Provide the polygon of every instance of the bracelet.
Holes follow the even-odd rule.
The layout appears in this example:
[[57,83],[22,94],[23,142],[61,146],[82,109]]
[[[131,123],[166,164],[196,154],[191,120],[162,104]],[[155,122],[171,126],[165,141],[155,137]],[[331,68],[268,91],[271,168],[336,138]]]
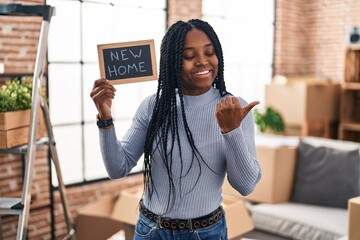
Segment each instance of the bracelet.
[[98,114],[97,117],[97,123],[96,123],[99,128],[105,128],[113,125],[113,120],[112,118],[104,120],[100,120]]

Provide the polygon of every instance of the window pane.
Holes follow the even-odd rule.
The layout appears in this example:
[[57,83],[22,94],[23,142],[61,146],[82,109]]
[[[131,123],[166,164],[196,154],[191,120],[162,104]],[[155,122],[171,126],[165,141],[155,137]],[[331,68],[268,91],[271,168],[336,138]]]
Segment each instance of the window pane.
[[[65,126],[53,127],[54,138],[56,143],[56,147],[58,155],[63,180],[65,184],[69,184],[81,181],[83,180],[83,165],[82,161],[83,157],[82,155],[81,126],[75,126]],[[58,183],[56,173],[53,166],[53,169],[52,181],[55,186],[59,184]]]
[[84,121],[90,121],[95,122],[96,120],[97,109],[96,109],[95,105],[90,96],[90,93],[92,89],[95,80],[100,78],[100,76],[99,65],[94,63],[90,64],[91,63],[87,64],[83,64],[83,69],[82,67],[83,75],[83,92],[84,90],[83,97],[83,103]]
[[139,172],[143,170],[143,165],[144,161],[143,160],[143,155],[139,160],[137,164],[131,171],[131,173]]
[[166,7],[166,0],[150,0],[152,1],[146,0],[130,0],[132,1],[126,0],[113,0],[114,3],[117,4],[125,5],[130,6],[140,6],[143,8],[156,8],[165,9]]
[[49,64],[49,104],[50,116],[52,120],[52,124],[77,123],[81,123],[81,68],[80,64]]
[[91,61],[97,61],[98,57],[97,52],[97,44],[112,43],[112,10],[113,6],[105,4],[92,3],[84,2],[82,5],[82,32],[83,36],[82,40],[83,60],[84,62]]
[[[114,122],[116,127],[116,131],[118,138],[120,138],[121,140],[122,137],[126,132],[131,125],[132,121],[132,119],[122,119]],[[137,164],[131,171],[131,172],[135,172],[142,171],[143,163],[143,155],[139,160]]]
[[90,180],[100,178],[104,178],[108,176],[101,156],[99,141],[99,137],[98,128],[94,122],[90,124],[84,124],[84,144],[85,148],[84,151],[85,173],[85,179]]
[[[166,0],[135,0],[131,1],[125,0],[49,0],[48,3],[56,7],[56,15],[53,19],[58,17],[58,21],[50,26],[54,30],[49,39],[49,63],[48,70],[50,115],[54,126],[61,134],[61,138],[67,140],[61,151],[66,152],[68,158],[74,154],[78,161],[73,172],[69,171],[74,177],[67,176],[67,183],[80,182],[87,180],[102,178],[107,176],[100,154],[100,147],[98,141],[98,130],[95,123],[97,110],[90,96],[94,81],[100,78],[97,47],[98,44],[154,39],[157,64],[158,66],[161,40],[165,32],[166,24]],[[156,92],[157,86],[157,81],[146,81],[146,82],[116,85],[116,97],[113,101],[112,111],[119,140],[123,136],[131,124],[134,115],[139,105],[147,96]],[[139,171],[142,167],[142,158],[137,167],[132,171]],[[66,163],[65,169],[70,168],[72,163]],[[74,127],[75,131],[62,129]],[[77,151],[73,152],[74,140]]]
[[156,9],[145,9],[134,7],[118,6],[113,7],[113,18],[112,22],[117,24],[112,25],[113,39],[114,42],[122,42],[139,40],[148,39],[154,39],[156,44],[159,48],[161,39],[165,31],[166,23],[166,14],[164,11]]
[[142,100],[143,100],[141,95],[140,94],[141,89],[140,87],[142,83],[133,83],[129,84],[120,84],[115,86],[117,90],[116,95],[113,102],[113,115],[115,119],[122,119],[126,118],[128,119],[132,119],[138,107]]
[[[219,3],[218,1],[210,0],[202,0],[202,12],[204,16],[223,16],[224,14],[224,9],[223,7],[219,7]],[[224,0],[220,2],[223,4],[224,4],[225,1]]]
[[157,84],[158,84],[157,80],[155,81],[149,81],[142,83],[140,87],[140,92],[141,90],[140,97],[141,95],[143,99],[144,98],[148,96],[156,93],[157,89]]
[[47,4],[54,6],[56,12],[54,17],[52,17],[50,27],[49,25],[48,48],[48,59],[51,63],[51,61],[80,61],[80,17],[80,2],[72,1],[49,0]]
[[95,3],[93,2],[98,3],[106,3],[104,4],[108,3],[106,4],[112,3],[112,0],[81,0],[84,2],[90,2]]
[[[253,0],[251,1],[238,1],[243,4],[242,5],[239,9],[238,14],[243,17],[241,18],[245,21],[255,24],[259,22],[266,23],[275,21],[274,20],[274,1],[264,0]],[[235,1],[236,3],[236,0],[230,0],[231,2]]]
[[236,96],[240,96],[249,102],[253,101],[258,100],[262,103],[264,96],[265,87],[261,87],[266,85],[271,81],[270,77],[272,73],[272,67],[270,66],[251,64],[244,64],[235,64],[227,65],[225,73],[226,84],[227,90]]
[[[142,40],[149,39],[154,39],[155,50],[157,66],[159,66],[160,47],[162,38],[165,32],[166,28],[166,12],[162,10],[154,9],[143,9],[131,7],[118,6],[113,8],[114,13],[112,22],[117,23],[113,25],[113,42],[122,42]],[[132,25],[127,23],[132,20]]]
[[[265,85],[271,81],[272,73],[274,30],[273,24],[274,20],[274,1],[263,0],[245,1],[228,0],[220,1],[203,0],[204,15],[203,19],[209,22],[214,28],[217,33],[222,44],[224,56],[225,68],[225,79],[227,88],[232,94],[240,96],[249,102],[256,100],[263,102]],[[223,13],[216,10],[224,9]]]

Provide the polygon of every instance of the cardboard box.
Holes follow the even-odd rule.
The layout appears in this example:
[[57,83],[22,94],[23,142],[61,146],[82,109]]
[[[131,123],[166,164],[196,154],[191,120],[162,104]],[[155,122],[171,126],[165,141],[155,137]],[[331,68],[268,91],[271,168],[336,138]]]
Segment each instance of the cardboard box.
[[120,196],[115,205],[112,215],[115,218],[127,224],[131,225],[135,225],[139,214],[139,203],[143,190],[143,185],[142,185],[134,187],[121,191]]
[[[104,237],[102,239],[112,238],[113,234],[117,234],[120,228],[125,229],[125,233],[126,239],[132,239],[135,226],[138,217],[139,209],[139,201],[143,190],[143,186],[139,186],[124,190],[120,193],[120,197],[113,203],[113,198],[108,199],[104,199],[83,209],[79,213],[79,218],[76,230],[81,237],[76,236],[78,240],[85,239],[91,235],[93,240],[96,233],[86,232],[87,231],[95,231],[98,235]],[[228,229],[228,238],[231,239],[239,236],[254,229],[254,227],[249,213],[242,199],[232,196],[224,194],[223,203]],[[99,228],[95,223],[97,221],[99,222],[105,220],[107,220],[106,227],[102,227],[101,232],[97,232]],[[113,233],[110,235],[105,236],[103,229],[108,233]],[[106,207],[102,206],[105,204],[109,206]],[[110,229],[113,225],[115,228]],[[85,232],[86,236],[81,233]],[[101,210],[101,214],[97,212]],[[120,223],[123,223],[122,227]]]
[[360,196],[351,199],[348,201],[348,205],[349,223],[348,230],[349,234],[348,239],[351,240],[359,240],[360,238],[360,227],[359,229],[360,223]]
[[[26,109],[28,110],[24,110],[9,112],[4,112],[0,113],[0,149],[5,149],[25,144],[28,142],[28,137],[31,109]],[[45,122],[43,116],[42,111],[39,111],[37,130],[37,139],[44,137],[46,132],[45,127]]]
[[228,239],[233,239],[238,237],[254,229],[254,225],[251,218],[250,214],[244,203],[240,198],[225,194],[223,194],[223,206],[225,213],[227,223],[228,233]]
[[223,192],[230,195],[241,197],[252,202],[267,203],[277,203],[289,201],[291,194],[296,163],[296,147],[292,146],[257,146],[257,155],[262,171],[262,176],[252,193],[246,196],[242,196],[234,189],[231,186],[227,180],[224,182]]
[[77,240],[102,240],[106,239],[110,237],[121,229],[122,225],[121,221],[117,219],[112,217],[113,209],[118,198],[113,196],[108,195],[101,198],[101,199],[94,203],[89,204],[82,208],[78,211],[78,215],[76,223],[76,229],[75,231]]
[[297,81],[286,83],[287,84],[267,84],[265,90],[265,106],[272,107],[280,113],[284,119],[285,123],[288,125],[301,125],[305,122],[317,122],[325,120],[331,122],[338,120],[339,114],[339,104],[340,84],[320,83],[316,83]]

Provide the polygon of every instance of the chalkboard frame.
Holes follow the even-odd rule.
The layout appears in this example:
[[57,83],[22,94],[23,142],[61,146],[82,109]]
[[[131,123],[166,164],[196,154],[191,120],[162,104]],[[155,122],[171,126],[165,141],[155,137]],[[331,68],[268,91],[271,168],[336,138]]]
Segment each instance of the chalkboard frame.
[[138,46],[149,45],[150,49],[150,53],[152,69],[152,75],[143,76],[139,77],[124,78],[118,79],[114,79],[110,80],[110,83],[114,85],[117,84],[121,84],[139,82],[155,80],[159,79],[158,78],[158,74],[157,67],[155,49],[154,42],[153,38],[148,40],[132,41],[115,43],[101,44],[97,45],[99,61],[100,73],[101,78],[106,78],[104,58],[103,51],[105,49],[120,48]]

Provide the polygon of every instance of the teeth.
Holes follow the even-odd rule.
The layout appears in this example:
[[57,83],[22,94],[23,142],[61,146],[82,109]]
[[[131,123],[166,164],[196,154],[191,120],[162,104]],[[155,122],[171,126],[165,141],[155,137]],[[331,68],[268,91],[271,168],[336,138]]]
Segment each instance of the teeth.
[[197,72],[199,73],[193,73],[196,75],[204,75],[210,72],[209,70],[205,70],[207,71]]

